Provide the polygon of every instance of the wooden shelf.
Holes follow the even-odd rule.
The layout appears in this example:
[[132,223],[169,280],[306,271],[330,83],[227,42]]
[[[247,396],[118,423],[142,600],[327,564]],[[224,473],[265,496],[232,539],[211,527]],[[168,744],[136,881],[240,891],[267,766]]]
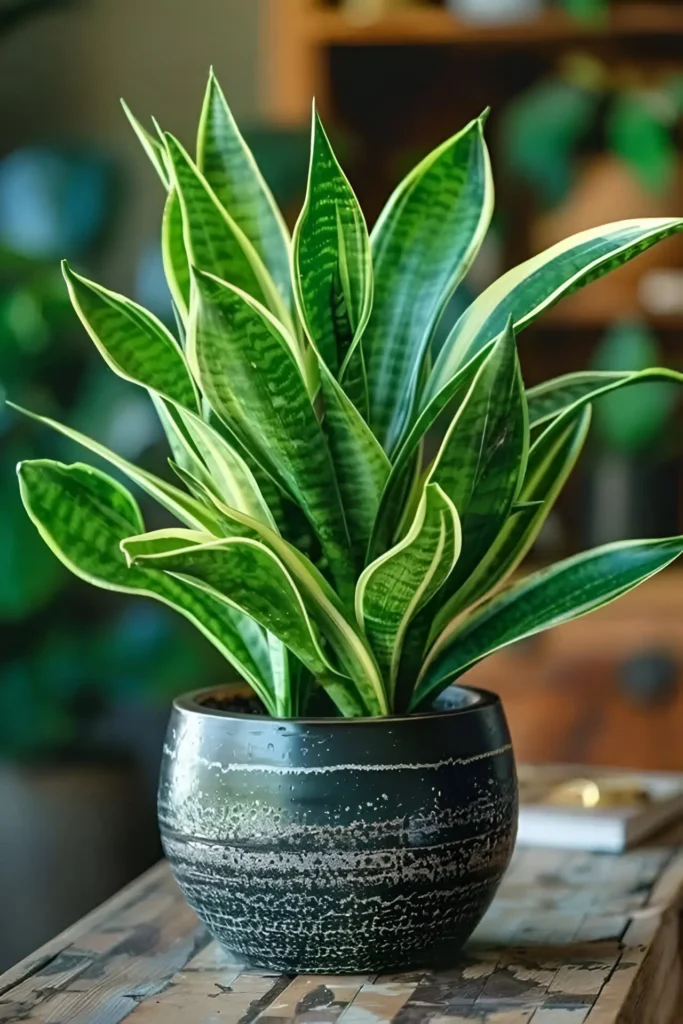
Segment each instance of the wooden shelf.
[[608,21],[595,25],[582,23],[565,15],[560,11],[549,11],[534,19],[506,25],[483,25],[462,21],[445,9],[434,7],[416,7],[397,11],[373,21],[360,23],[351,19],[340,9],[313,8],[306,19],[305,30],[311,44],[332,46],[413,46],[459,44],[505,46],[524,46],[551,43],[570,43],[599,38],[638,38],[644,36],[683,34],[683,5],[641,3],[615,9]]
[[415,5],[404,7],[370,22],[354,21],[343,8],[325,6],[313,0],[261,0],[259,7],[261,21],[260,76],[260,113],[271,124],[302,126],[310,119],[311,98],[315,95],[320,109],[325,110],[331,93],[330,54],[333,49],[359,47],[408,47],[455,46],[497,50],[537,50],[543,47],[628,42],[637,44],[646,39],[683,39],[683,4],[646,2],[614,6],[608,19],[598,24],[588,24],[571,18],[558,9],[549,9],[536,18],[506,25],[476,24],[457,17],[444,7]]

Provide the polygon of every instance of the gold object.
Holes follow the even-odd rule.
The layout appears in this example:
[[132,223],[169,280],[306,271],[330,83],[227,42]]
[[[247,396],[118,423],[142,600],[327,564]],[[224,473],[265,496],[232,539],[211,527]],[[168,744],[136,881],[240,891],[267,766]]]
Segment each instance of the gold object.
[[566,781],[552,788],[546,800],[550,804],[588,808],[627,806],[642,806],[651,802],[651,798],[646,788],[631,778],[626,777],[622,779],[616,778],[603,779],[577,778]]

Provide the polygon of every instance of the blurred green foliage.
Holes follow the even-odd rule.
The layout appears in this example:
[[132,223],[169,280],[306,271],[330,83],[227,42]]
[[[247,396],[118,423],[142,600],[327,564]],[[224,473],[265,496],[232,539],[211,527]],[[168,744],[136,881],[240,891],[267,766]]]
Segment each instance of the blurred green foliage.
[[605,19],[609,10],[609,0],[560,0],[560,3],[571,16],[579,21],[590,23],[599,23]]
[[504,113],[501,122],[501,143],[506,166],[513,175],[527,184],[543,206],[552,206],[560,202],[569,191],[573,180],[574,158],[579,145],[588,132],[597,114],[598,96],[595,92],[558,77],[541,81],[510,103]]
[[677,161],[676,131],[683,115],[683,81],[680,75],[665,75],[656,85],[644,84],[627,68],[613,71],[594,57],[584,54],[574,54],[562,62],[554,74],[535,83],[509,104],[501,120],[500,137],[503,161],[512,175],[529,186],[541,206],[550,207],[562,201],[571,188],[579,158],[582,154],[596,149],[612,153],[626,164],[644,189],[663,195],[672,183]]
[[[605,394],[594,406],[593,420],[596,436],[602,447],[621,454],[636,456],[642,454],[661,442],[671,421],[678,398],[676,385],[664,383],[653,383]],[[608,330],[593,354],[591,369],[603,371],[636,371],[663,364],[656,337],[645,323],[635,320],[626,320],[615,324]]]

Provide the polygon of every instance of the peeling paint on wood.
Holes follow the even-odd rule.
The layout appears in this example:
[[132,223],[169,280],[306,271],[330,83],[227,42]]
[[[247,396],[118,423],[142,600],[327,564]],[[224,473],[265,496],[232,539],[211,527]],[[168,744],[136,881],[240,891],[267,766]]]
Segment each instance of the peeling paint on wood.
[[285,976],[247,971],[210,939],[183,900],[165,864],[161,864],[96,911],[0,978],[0,1024],[265,1024],[677,1024],[683,1024],[675,1009],[681,997],[680,915],[683,892],[683,830],[623,856],[529,849],[518,851],[494,903],[458,962],[445,969],[376,976]]

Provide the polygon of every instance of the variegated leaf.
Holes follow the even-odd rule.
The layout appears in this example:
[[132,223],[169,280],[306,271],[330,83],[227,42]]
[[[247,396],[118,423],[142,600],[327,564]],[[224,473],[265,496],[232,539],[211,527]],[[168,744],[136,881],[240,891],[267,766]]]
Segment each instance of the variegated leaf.
[[[556,500],[581,453],[590,426],[591,408],[583,406],[565,419],[561,424],[553,424],[531,447],[520,498],[511,511],[511,515],[483,557],[461,586],[439,610],[432,625],[430,640],[434,640],[459,613],[476,602],[504,580],[519,566],[537,538]],[[519,505],[528,506],[522,514],[517,514]]]
[[131,495],[118,483],[98,470],[79,464],[67,466],[47,459],[21,463],[18,470],[22,499],[29,515],[45,541],[67,568],[86,581],[105,589],[148,596],[161,601],[187,618],[204,634],[255,690],[271,713],[275,713],[267,643],[263,630],[240,613],[228,608],[213,597],[161,572],[128,567],[120,546],[125,537],[145,529],[139,510]]
[[424,396],[426,402],[441,389],[459,367],[502,330],[508,317],[512,316],[515,330],[519,332],[560,299],[632,259],[659,241],[683,229],[683,219],[663,218],[621,221],[586,230],[572,236],[507,272],[479,295],[458,321],[437,358]]
[[429,657],[415,691],[412,706],[414,710],[431,702],[438,693],[483,658],[504,646],[584,615],[613,601],[673,562],[683,551],[683,536],[660,540],[623,542],[607,545],[568,559],[532,575],[492,599],[441,637]]
[[[335,701],[344,701],[340,708],[344,714],[364,714],[366,709],[359,704],[349,680],[330,662],[321,645],[317,628],[311,621],[297,586],[279,558],[260,541],[235,537],[213,542],[191,545],[180,542],[176,550],[168,550],[171,539],[164,530],[164,536],[157,541],[155,533],[128,539],[122,546],[132,565],[157,568],[180,577],[192,585],[233,606],[258,622],[290,649],[328,690]],[[290,711],[279,708],[278,713],[288,715]]]
[[91,338],[107,363],[120,376],[152,390],[178,404],[195,410],[199,407],[196,389],[183,354],[176,340],[158,319],[132,301],[78,275],[64,262],[63,271],[73,306]]
[[493,190],[489,160],[483,136],[484,117],[478,118],[435,150],[407,176],[392,195],[371,234],[375,284],[373,311],[363,339],[370,394],[370,425],[387,452],[395,452],[412,415],[422,365],[435,326],[450,296],[469,268],[488,228],[493,206]]
[[280,559],[295,583],[310,616],[315,621],[332,648],[344,672],[353,680],[367,705],[387,708],[384,690],[376,662],[353,623],[349,621],[346,611],[335,592],[320,572],[306,556],[267,525],[227,505],[215,496],[210,489],[178,467],[178,475],[194,493],[214,510],[227,536],[245,537],[262,542]]
[[390,474],[383,492],[368,551],[368,561],[377,557],[391,546],[395,537],[411,482],[420,467],[422,443],[426,434],[446,409],[458,408],[467,395],[475,376],[493,347],[492,343],[451,377],[447,385],[435,396],[418,417],[393,460]]
[[162,258],[166,280],[176,309],[183,323],[187,320],[189,308],[191,279],[189,263],[184,240],[182,210],[177,192],[173,187],[168,193],[162,220]]
[[370,244],[365,220],[355,195],[335,156],[319,117],[314,109],[313,117],[310,166],[306,199],[294,232],[293,249],[295,295],[300,317],[315,348],[328,368],[337,377],[353,345],[359,343],[371,312],[373,284]]
[[87,449],[107,462],[123,473],[181,522],[192,529],[202,530],[217,536],[222,535],[215,516],[198,501],[175,486],[136,466],[103,445],[76,430],[49,418],[36,414],[11,403],[7,403],[11,408],[52,429]]
[[462,525],[463,551],[454,572],[450,575],[444,596],[450,596],[462,585],[484,556],[505,522],[520,492],[525,473],[529,444],[528,411],[512,327],[509,324],[478,371],[467,395],[452,421],[427,479],[440,485],[458,511]]
[[295,355],[295,344],[267,311],[247,295],[209,275],[196,274],[195,302],[188,342],[188,354],[202,388],[215,411],[238,436],[247,440],[252,453],[282,482],[302,508],[316,532],[341,594],[349,596],[353,586],[353,571],[348,533],[328,446],[309,397]]
[[356,615],[367,636],[385,678],[391,699],[394,693],[403,644],[410,623],[422,608],[437,594],[453,569],[461,550],[460,522],[454,505],[437,484],[429,484],[425,488],[414,520],[406,536],[393,548],[367,567],[359,578],[356,590]]
[[391,469],[388,458],[353,403],[326,367],[322,366],[320,372],[321,391],[325,405],[323,429],[328,441],[351,542],[360,568],[376,520],[382,494]]
[[219,202],[248,239],[272,278],[288,310],[293,308],[290,268],[290,239],[285,223],[270,190],[261,173],[248,146],[239,130],[215,75],[211,69],[204,100],[197,141],[197,164]]
[[132,112],[124,100],[122,99],[121,104],[127,118],[139,140],[145,152],[160,178],[164,186],[168,189],[170,184],[169,174],[166,165],[166,159],[164,147],[158,138],[148,132]]
[[613,390],[647,382],[664,382],[683,383],[683,374],[666,368],[650,368],[638,371],[591,371],[568,374],[561,377],[552,379],[527,391],[531,427],[536,428],[546,423],[579,403],[590,402]]
[[165,136],[173,185],[179,197],[183,224],[183,233],[188,259],[193,268],[210,273],[244,291],[267,307],[284,324],[290,323],[289,314],[263,262],[244,232],[222,206],[208,183],[179,142],[167,132]]

